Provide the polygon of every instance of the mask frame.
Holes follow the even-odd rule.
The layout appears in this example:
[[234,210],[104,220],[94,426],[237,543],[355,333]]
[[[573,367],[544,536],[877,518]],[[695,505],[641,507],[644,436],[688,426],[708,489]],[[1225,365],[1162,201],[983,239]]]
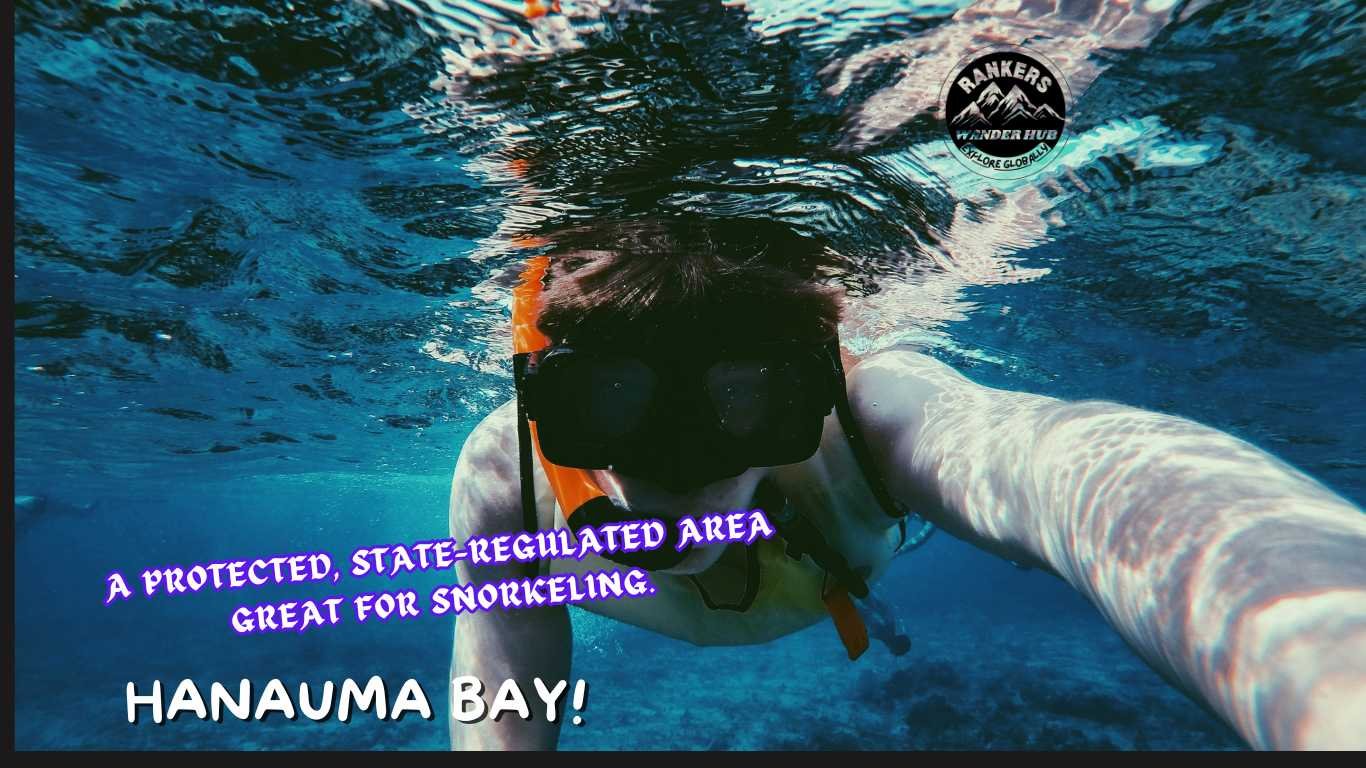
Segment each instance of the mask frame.
[[642,355],[581,344],[559,343],[521,355],[515,367],[517,392],[529,420],[537,423],[539,444],[544,458],[558,465],[586,469],[612,469],[648,479],[661,476],[667,468],[689,468],[693,486],[736,475],[749,468],[792,464],[808,459],[818,450],[825,419],[835,407],[844,384],[837,337],[818,345],[782,341],[687,352],[666,349]]

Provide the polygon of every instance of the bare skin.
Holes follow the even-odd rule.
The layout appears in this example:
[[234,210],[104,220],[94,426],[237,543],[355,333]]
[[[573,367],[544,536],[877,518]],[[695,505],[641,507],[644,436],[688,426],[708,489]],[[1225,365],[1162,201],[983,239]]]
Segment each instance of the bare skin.
[[[1071,402],[978,386],[938,361],[915,352],[895,350],[871,356],[849,371],[850,400],[892,494],[948,532],[990,552],[1058,575],[1087,597],[1140,655],[1167,678],[1224,718],[1253,746],[1275,748],[1366,748],[1366,598],[1366,515],[1318,483],[1253,446],[1194,422],[1105,402]],[[875,581],[894,554],[895,530],[873,500],[832,414],[818,453],[798,465],[757,469],[684,495],[670,495],[603,471],[601,479],[637,511],[670,516],[745,508],[759,480],[769,475],[854,566],[865,566]],[[745,614],[707,610],[689,582],[678,574],[655,574],[658,594],[645,599],[585,603],[589,610],[696,644],[759,644],[825,619],[815,566],[790,562],[786,571],[766,578],[756,604]],[[532,678],[567,679],[572,643],[566,608],[468,614],[457,621],[452,675],[476,675],[493,687],[514,677],[529,691]],[[455,469],[450,511],[450,533],[457,538],[516,530],[521,526],[514,413],[510,403],[494,412],[472,432]],[[505,718],[471,725],[451,724],[455,748],[553,748],[560,724]],[[548,487],[537,473],[541,526],[561,524]],[[518,576],[513,570],[462,566],[460,579],[477,582]],[[611,564],[588,557],[575,570],[600,569]],[[706,557],[681,566],[685,571],[707,567]]]

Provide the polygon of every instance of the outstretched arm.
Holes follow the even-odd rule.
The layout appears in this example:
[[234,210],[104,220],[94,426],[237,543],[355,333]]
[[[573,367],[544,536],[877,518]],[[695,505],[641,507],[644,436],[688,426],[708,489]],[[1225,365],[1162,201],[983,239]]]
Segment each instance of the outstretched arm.
[[1312,479],[1244,441],[1188,420],[1100,401],[1070,402],[979,386],[930,356],[894,350],[871,357],[851,372],[851,397],[895,494],[919,506],[946,530],[1000,555],[1049,569],[1088,597],[1119,632],[1152,666],[1224,717],[1251,745],[1261,748],[1363,748],[1366,739],[1366,514]]

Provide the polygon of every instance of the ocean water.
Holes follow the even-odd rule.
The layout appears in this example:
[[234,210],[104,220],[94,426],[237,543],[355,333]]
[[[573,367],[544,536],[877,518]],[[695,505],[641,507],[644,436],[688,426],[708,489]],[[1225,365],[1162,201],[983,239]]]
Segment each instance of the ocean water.
[[[450,473],[467,432],[511,393],[506,300],[522,253],[509,244],[542,224],[653,212],[775,219],[827,239],[842,258],[850,303],[842,338],[855,353],[913,342],[985,384],[1070,398],[1104,398],[1193,418],[1265,447],[1359,505],[1365,503],[1366,288],[1363,282],[1363,8],[1355,2],[1224,2],[1191,7],[1144,46],[1108,47],[1086,36],[1096,76],[1068,113],[1072,139],[1046,173],[994,189],[941,154],[942,126],[896,107],[943,80],[915,46],[953,31],[959,3],[563,3],[562,12],[528,21],[517,2],[18,2],[15,12],[15,745],[21,748],[443,748],[452,621],[435,617],[241,637],[226,622],[241,592],[103,604],[108,572],[282,552],[350,550],[445,536]],[[878,587],[905,620],[915,647],[900,658],[877,646],[851,665],[828,622],[764,647],[697,648],[574,611],[574,674],[592,685],[582,725],[563,728],[562,748],[1146,748],[1243,749],[1239,736],[1161,680],[1061,581],[1015,568],[942,535],[895,565]],[[157,726],[125,722],[123,686],[184,679],[315,682],[373,675],[420,679],[436,706],[435,720],[206,723],[188,717]],[[252,591],[262,601],[324,594],[282,586]],[[392,582],[421,592],[442,580],[429,574]]]

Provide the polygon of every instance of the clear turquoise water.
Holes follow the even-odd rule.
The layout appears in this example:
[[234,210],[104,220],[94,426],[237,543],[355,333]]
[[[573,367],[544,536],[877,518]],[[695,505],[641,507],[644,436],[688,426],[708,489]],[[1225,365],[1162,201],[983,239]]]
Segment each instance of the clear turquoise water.
[[[1292,462],[1358,504],[1366,500],[1366,415],[1359,389],[1366,362],[1366,293],[1362,279],[1363,11],[1354,3],[1219,3],[1196,14],[1141,50],[1109,53],[1110,67],[1075,107],[1076,138],[1053,172],[1013,192],[1043,200],[1030,218],[1049,225],[1008,231],[982,273],[931,258],[956,203],[982,193],[966,178],[936,171],[921,152],[939,128],[918,122],[873,144],[836,151],[849,113],[903,73],[872,66],[838,99],[822,93],[831,65],[943,25],[955,4],[819,14],[756,2],[749,21],[736,9],[663,3],[667,14],[613,13],[584,49],[458,84],[458,45],[479,5],[19,3],[16,15],[16,496],[15,598],[15,734],[18,747],[442,747],[449,620],[332,627],[296,636],[235,637],[225,622],[235,595],[205,595],[103,608],[103,576],[113,570],[314,548],[342,556],[358,546],[443,536],[450,469],[471,426],[512,394],[506,358],[506,276],[518,257],[497,244],[520,223],[671,209],[781,219],[829,238],[847,259],[853,314],[844,338],[857,351],[912,340],[985,383],[1064,397],[1101,397],[1187,416],[1239,435]],[[879,648],[850,665],[828,624],[758,649],[698,649],[575,613],[575,674],[593,685],[583,727],[565,727],[564,748],[1241,747],[1237,737],[1146,669],[1082,600],[1048,577],[1018,571],[942,536],[895,566],[881,591],[900,608],[917,646],[900,659]],[[158,679],[316,681],[373,675],[420,678],[439,706],[436,721],[129,725],[123,719],[123,684]],[[261,599],[305,594],[282,586]]]

